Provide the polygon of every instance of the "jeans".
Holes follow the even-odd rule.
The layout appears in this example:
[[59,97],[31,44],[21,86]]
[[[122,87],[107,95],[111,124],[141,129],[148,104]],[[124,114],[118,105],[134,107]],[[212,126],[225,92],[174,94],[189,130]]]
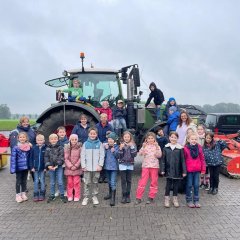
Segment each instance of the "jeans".
[[25,192],[27,187],[25,186],[27,186],[27,182],[28,170],[24,170],[22,171],[16,172],[16,193],[18,194],[22,192]]
[[121,124],[123,131],[125,131],[127,129],[126,124],[126,120],[123,118],[119,118],[114,120],[115,130],[116,134],[120,135],[120,128],[119,130]]
[[64,195],[64,191],[63,178],[63,170],[62,166],[57,166],[59,167],[54,170],[56,171],[52,170],[49,170],[50,182],[50,193],[51,195],[55,195],[55,191],[56,179],[57,178],[58,187],[59,189],[60,195]]
[[161,105],[156,105],[156,111],[155,109],[157,120],[162,120],[160,119],[161,111]]
[[87,171],[85,172],[84,173],[84,197],[96,196],[98,193],[98,180],[100,176],[100,172],[98,172],[94,171],[94,172]]
[[121,178],[122,194],[127,194],[129,195],[131,191],[131,186],[132,176],[132,172],[134,171],[130,170],[123,170],[125,171],[120,171]]
[[178,194],[178,188],[180,179],[175,179],[167,178],[166,181],[165,196],[170,196],[171,187],[173,190],[173,196],[177,196]]
[[220,166],[208,166],[210,174],[210,188],[214,188],[212,189],[218,188],[219,182],[219,176],[220,170]]
[[39,182],[40,180],[40,184],[41,186],[40,191],[45,192],[45,174],[44,170],[40,171],[35,171],[34,174],[34,192],[37,193],[39,192]]
[[[187,203],[192,202],[193,199],[193,201],[194,203],[198,201],[199,201],[199,182],[200,172],[188,172],[187,175],[186,192],[186,199]],[[192,193],[191,194],[192,188],[193,186],[193,191],[194,195],[192,199]]]
[[116,190],[117,174],[118,171],[116,170],[105,170],[107,177],[109,185],[112,190]]

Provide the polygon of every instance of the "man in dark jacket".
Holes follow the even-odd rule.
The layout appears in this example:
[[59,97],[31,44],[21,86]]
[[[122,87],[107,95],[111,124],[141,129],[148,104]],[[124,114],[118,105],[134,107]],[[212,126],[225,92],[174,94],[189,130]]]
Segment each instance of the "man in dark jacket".
[[164,97],[163,92],[159,89],[157,88],[155,83],[153,81],[151,84],[150,82],[149,88],[151,92],[150,93],[146,103],[145,106],[146,108],[150,103],[152,99],[154,99],[154,103],[156,107],[156,111],[157,121],[161,121],[160,116],[160,111],[161,105],[164,101],[165,100]]

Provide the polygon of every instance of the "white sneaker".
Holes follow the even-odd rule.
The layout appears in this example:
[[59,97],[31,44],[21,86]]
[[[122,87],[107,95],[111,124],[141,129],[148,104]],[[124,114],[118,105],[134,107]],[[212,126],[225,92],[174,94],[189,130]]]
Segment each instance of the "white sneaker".
[[20,203],[24,201],[23,200],[20,193],[18,194],[16,194],[16,202]]
[[98,205],[99,203],[98,198],[95,196],[92,197],[93,205]]
[[64,196],[67,196],[67,191],[64,191]]
[[74,202],[78,202],[80,199],[78,198],[74,198]]
[[55,197],[58,197],[60,194],[59,190],[57,190],[55,194]]
[[22,192],[21,195],[21,197],[23,201],[27,201],[28,199],[25,192]]
[[73,201],[73,199],[74,198],[70,197],[68,199],[69,202]]
[[89,198],[85,197],[82,202],[82,206],[86,206],[88,204]]

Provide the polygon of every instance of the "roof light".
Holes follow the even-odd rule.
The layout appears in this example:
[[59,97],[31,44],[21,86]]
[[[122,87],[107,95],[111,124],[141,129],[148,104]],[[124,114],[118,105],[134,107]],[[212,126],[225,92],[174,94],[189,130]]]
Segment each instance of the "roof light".
[[84,52],[80,52],[80,58],[83,58],[81,59],[85,58],[85,56]]

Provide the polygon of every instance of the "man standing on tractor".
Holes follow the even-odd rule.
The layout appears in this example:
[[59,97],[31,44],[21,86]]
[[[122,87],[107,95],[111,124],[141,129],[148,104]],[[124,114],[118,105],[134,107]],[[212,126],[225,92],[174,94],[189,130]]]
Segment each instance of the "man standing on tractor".
[[149,88],[151,92],[150,93],[146,103],[145,106],[146,108],[149,105],[153,97],[154,101],[154,103],[156,108],[156,112],[157,122],[161,122],[160,115],[160,111],[161,105],[164,101],[165,100],[164,97],[163,92],[159,89],[157,88],[155,83],[154,82],[150,83]]

